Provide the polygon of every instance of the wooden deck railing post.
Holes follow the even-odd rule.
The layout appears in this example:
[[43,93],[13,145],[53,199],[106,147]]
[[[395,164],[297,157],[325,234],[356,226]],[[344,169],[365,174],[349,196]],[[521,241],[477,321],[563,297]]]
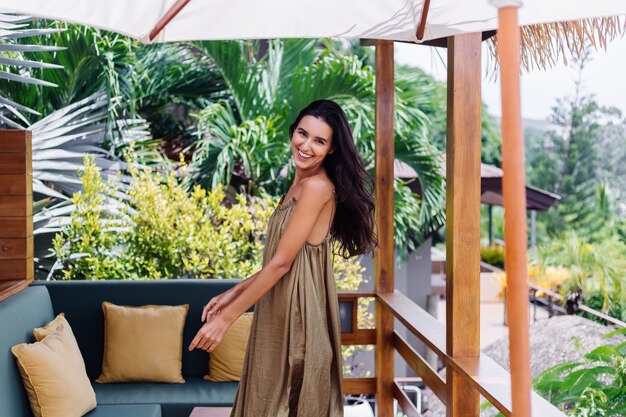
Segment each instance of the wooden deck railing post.
[[[446,165],[447,192],[446,203],[446,350],[451,357],[479,356],[480,352],[479,340],[480,332],[480,196],[481,185],[480,168],[481,143],[481,33],[456,36],[448,38],[447,124]],[[466,416],[470,417],[479,416],[479,394],[448,365],[446,379],[448,404],[447,417]]]
[[[393,227],[394,195],[394,50],[392,41],[377,41],[376,43],[376,100],[375,155],[375,191],[376,205],[375,214],[379,246],[375,252],[374,262],[375,276],[375,293],[394,292],[394,231]],[[393,417],[394,362],[393,334],[394,314],[377,299],[375,305],[376,327],[376,345],[375,352],[377,417]]]
[[520,30],[517,17],[518,9],[523,3],[519,1],[491,1],[498,9],[498,36],[502,98],[502,137],[503,199],[506,249],[507,301],[509,327],[509,341],[512,397],[512,416],[517,417],[529,417],[531,413],[531,380],[528,311],[526,195],[524,157],[520,97]]
[[32,145],[31,132],[22,130],[0,130],[0,300],[5,298],[26,287],[34,277],[33,250],[32,186]]

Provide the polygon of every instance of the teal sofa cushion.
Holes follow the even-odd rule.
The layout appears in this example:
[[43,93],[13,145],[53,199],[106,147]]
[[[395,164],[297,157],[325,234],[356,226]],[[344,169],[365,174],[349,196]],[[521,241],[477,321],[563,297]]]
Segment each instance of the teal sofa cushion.
[[85,417],[162,417],[160,406],[157,404],[150,404],[138,405],[135,404],[131,405],[99,405],[93,410],[83,416]]
[[141,404],[160,403],[163,417],[188,417],[194,407],[209,406],[232,406],[239,382],[219,382],[205,381],[199,377],[186,377],[186,384],[136,383],[102,384],[94,383],[93,385],[99,407],[103,404]]
[[237,279],[219,280],[179,279],[175,280],[147,281],[43,281],[32,283],[35,287],[44,286],[48,289],[55,315],[63,311],[72,328],[84,358],[88,375],[93,380],[101,374],[104,339],[103,332],[104,325],[101,305],[104,300],[119,305],[139,306],[148,304],[169,305],[190,304],[183,336],[183,346],[182,371],[183,377],[201,377],[208,372],[209,354],[201,350],[189,352],[187,348],[202,324],[200,320],[203,307],[213,297],[229,289],[241,280]]
[[32,415],[25,389],[20,376],[15,358],[10,350],[12,346],[21,343],[33,343],[34,339],[32,332],[34,328],[43,326],[54,318],[53,309],[48,292],[45,287],[29,287],[10,297],[0,302],[0,415],[15,417],[28,417]]

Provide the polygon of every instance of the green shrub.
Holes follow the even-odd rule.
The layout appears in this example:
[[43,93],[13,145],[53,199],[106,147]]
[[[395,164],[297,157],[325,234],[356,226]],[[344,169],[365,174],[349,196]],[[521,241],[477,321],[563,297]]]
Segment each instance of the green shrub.
[[85,168],[81,176],[83,190],[75,193],[71,199],[76,209],[71,213],[70,222],[61,232],[56,234],[52,243],[54,247],[50,250],[58,257],[55,266],[62,269],[56,271],[55,277],[62,279],[125,279],[125,267],[123,258],[120,254],[119,238],[118,233],[122,222],[122,218],[119,213],[119,205],[112,195],[115,187],[103,181],[99,173],[93,157],[85,157]]
[[72,198],[77,210],[71,214],[71,223],[55,236],[53,250],[61,267],[54,277],[65,279],[152,279],[177,278],[188,275],[198,278],[246,278],[261,268],[262,243],[269,218],[277,202],[268,196],[262,198],[239,195],[229,202],[221,185],[210,191],[197,187],[188,193],[172,172],[168,175],[130,169],[132,181],[127,191],[127,199],[113,199],[113,186],[104,183],[92,159],[85,158],[85,172],[81,176],[84,191],[76,193]]
[[130,232],[124,235],[123,244],[129,255],[129,275],[154,279],[179,277],[186,274],[199,278],[245,278],[260,270],[262,262],[262,243],[270,216],[277,203],[268,196],[261,198],[237,194],[233,201],[229,201],[221,184],[209,192],[197,185],[188,193],[172,172],[168,175],[146,171],[140,172],[131,169],[133,181],[129,190],[130,201],[127,207],[127,216]]
[[[611,297],[608,308],[604,310],[605,314],[622,321],[626,321],[626,303],[614,297]],[[598,311],[603,311],[604,303],[605,299],[603,294],[599,292],[596,292],[584,297],[583,303],[587,306]],[[594,316],[586,315],[584,316],[590,319],[602,323],[602,320]]]
[[480,250],[481,260],[489,264],[500,268],[504,268],[505,262],[505,250],[503,246],[492,244],[488,246],[483,246]]
[[[597,417],[622,416],[626,411],[626,341],[618,344],[606,344],[599,346],[585,355],[583,362],[570,362],[559,364],[543,371],[533,382],[535,389],[554,404],[560,406],[572,417]],[[626,334],[626,328],[606,334],[605,338],[620,334]]]

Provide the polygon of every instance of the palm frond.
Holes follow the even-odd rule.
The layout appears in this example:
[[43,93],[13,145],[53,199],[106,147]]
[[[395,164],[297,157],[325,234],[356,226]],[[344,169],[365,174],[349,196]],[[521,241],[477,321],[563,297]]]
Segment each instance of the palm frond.
[[[31,73],[32,69],[42,70],[49,69],[58,69],[63,67],[58,65],[40,61],[28,60],[25,55],[40,52],[55,52],[65,49],[57,46],[18,43],[18,39],[42,37],[57,33],[61,29],[28,29],[31,17],[7,13],[0,13],[0,78],[3,83],[12,83],[27,84],[42,87],[56,87],[56,84],[35,76]],[[0,127],[17,128],[25,128],[29,126],[28,118],[23,114],[41,114],[29,106],[18,103],[3,92],[0,93]],[[0,88],[2,92],[6,88]]]

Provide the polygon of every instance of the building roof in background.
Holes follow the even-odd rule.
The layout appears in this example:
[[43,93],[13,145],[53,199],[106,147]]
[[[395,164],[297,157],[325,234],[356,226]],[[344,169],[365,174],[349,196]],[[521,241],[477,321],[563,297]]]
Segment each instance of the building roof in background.
[[[491,205],[502,205],[502,169],[492,165],[485,164],[481,164],[481,203]],[[528,185],[526,185],[526,205],[528,210],[546,211],[560,200],[560,196],[542,189]],[[396,160],[394,164],[394,174],[398,177],[405,180],[416,179],[417,175],[416,171],[404,162]],[[407,185],[415,192],[420,193],[419,181],[414,181]],[[444,174],[446,169],[442,167]]]

